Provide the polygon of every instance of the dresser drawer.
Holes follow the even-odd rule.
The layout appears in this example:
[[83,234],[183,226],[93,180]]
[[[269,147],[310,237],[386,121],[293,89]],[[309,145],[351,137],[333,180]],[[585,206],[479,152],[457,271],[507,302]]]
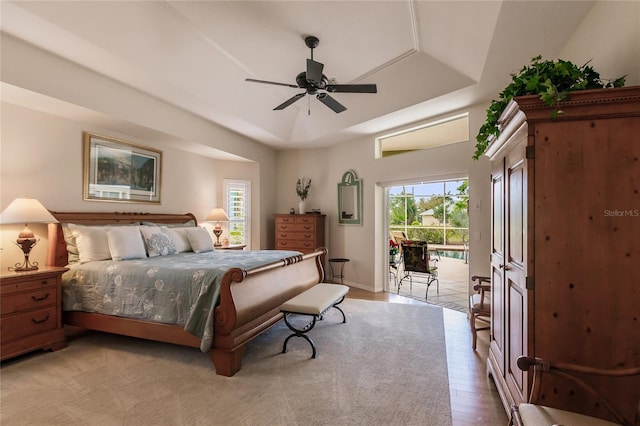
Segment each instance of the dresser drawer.
[[55,329],[57,325],[57,306],[50,307],[14,315],[9,317],[0,318],[0,341],[3,343],[14,339]]
[[0,301],[0,312],[3,316],[10,315],[17,312],[28,310],[37,309],[42,307],[54,305],[57,306],[57,287],[48,287],[46,288],[29,292],[10,294],[4,295]]
[[310,224],[315,225],[317,218],[315,217],[311,217],[303,215],[289,215],[291,216],[277,217],[276,220],[276,224],[291,224],[289,225],[296,224],[301,225]]
[[278,240],[294,240],[311,241],[315,241],[315,232],[278,232],[276,238]]
[[307,253],[315,249],[316,247],[315,241],[311,240],[312,241],[294,240],[276,240],[276,250],[294,250],[301,251]]
[[276,231],[281,232],[279,231],[296,232],[310,232],[314,233],[316,228],[314,224],[294,224],[280,223],[276,225]]
[[7,281],[11,281],[7,279],[0,287],[0,294],[5,295],[11,293],[22,291],[36,290],[51,286],[56,286],[58,282],[58,277],[48,277],[46,278],[42,278],[26,279],[22,281],[6,282]]

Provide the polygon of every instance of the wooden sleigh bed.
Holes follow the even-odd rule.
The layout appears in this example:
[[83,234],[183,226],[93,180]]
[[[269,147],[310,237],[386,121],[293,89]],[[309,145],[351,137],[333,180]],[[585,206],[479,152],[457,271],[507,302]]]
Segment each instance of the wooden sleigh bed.
[[[246,344],[261,333],[278,322],[282,317],[279,307],[282,303],[318,283],[324,280],[322,261],[327,249],[321,248],[309,254],[288,257],[280,261],[247,270],[236,268],[229,269],[222,278],[218,303],[214,310],[213,343],[208,353],[215,366],[217,374],[231,376],[240,370]],[[183,326],[101,314],[77,311],[64,311],[63,322],[72,326],[192,347],[200,347],[200,339],[184,330]],[[197,219],[191,214],[51,212],[60,223],[49,225],[49,242],[47,266],[67,266],[68,254],[61,223],[72,223],[83,225],[129,224],[143,221],[167,224],[178,224]]]

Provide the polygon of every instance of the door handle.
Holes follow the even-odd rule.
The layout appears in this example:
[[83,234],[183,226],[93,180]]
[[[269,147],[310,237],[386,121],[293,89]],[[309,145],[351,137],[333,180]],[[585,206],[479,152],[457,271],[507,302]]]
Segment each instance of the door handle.
[[502,264],[500,264],[498,265],[500,269],[502,269],[506,271],[508,271],[512,269],[510,266]]

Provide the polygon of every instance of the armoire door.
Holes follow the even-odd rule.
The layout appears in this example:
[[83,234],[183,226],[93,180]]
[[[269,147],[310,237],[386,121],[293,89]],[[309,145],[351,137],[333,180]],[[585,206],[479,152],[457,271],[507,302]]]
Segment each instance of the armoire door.
[[528,343],[528,306],[526,282],[527,246],[527,161],[525,157],[526,143],[526,138],[522,138],[520,142],[506,155],[504,180],[505,184],[505,246],[503,264],[498,266],[503,270],[503,283],[505,307],[505,331],[506,335],[504,352],[505,372],[505,380],[510,393],[516,404],[526,401],[528,393],[527,375],[518,368],[516,364],[518,356],[529,354]]
[[492,201],[491,212],[491,233],[492,237],[491,244],[491,309],[490,362],[499,371],[493,373],[504,377],[504,364],[505,320],[503,275],[504,253],[504,161],[498,161],[493,164],[491,179],[491,197]]

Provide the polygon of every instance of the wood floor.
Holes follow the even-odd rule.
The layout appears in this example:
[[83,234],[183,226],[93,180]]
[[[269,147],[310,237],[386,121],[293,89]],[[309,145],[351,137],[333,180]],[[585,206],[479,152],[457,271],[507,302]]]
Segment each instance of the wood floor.
[[[488,353],[488,332],[478,332],[477,352],[472,350],[470,329],[466,314],[444,308],[445,335],[447,350],[447,357],[453,426],[472,425],[508,425],[508,419],[494,384],[486,373],[486,360]],[[384,292],[375,293],[351,287],[348,297],[360,299],[383,301],[394,303],[419,304],[423,302]]]

